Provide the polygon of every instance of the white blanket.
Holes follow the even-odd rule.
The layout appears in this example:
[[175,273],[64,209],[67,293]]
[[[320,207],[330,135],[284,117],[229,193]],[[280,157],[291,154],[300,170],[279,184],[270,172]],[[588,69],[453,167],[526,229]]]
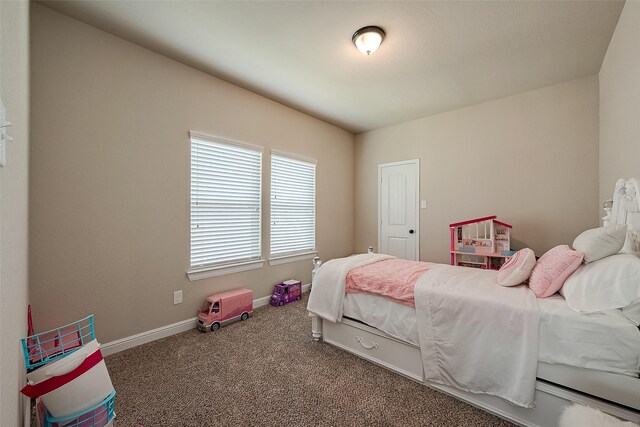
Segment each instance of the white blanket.
[[418,329],[425,379],[474,393],[484,393],[498,396],[522,407],[533,407],[538,357],[538,329],[539,319],[537,301],[534,294],[525,286],[507,288],[497,285],[497,272],[444,265],[435,265],[418,280],[415,287],[415,300]]
[[316,272],[307,308],[308,311],[332,322],[336,322],[342,320],[342,314],[345,291],[346,277],[349,271],[358,267],[393,257],[389,255],[379,254],[361,254],[348,257],[335,259],[329,261],[322,265]]

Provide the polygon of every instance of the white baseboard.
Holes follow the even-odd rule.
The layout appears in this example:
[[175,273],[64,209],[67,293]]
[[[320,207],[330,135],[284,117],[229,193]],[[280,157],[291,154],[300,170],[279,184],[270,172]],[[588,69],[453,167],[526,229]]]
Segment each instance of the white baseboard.
[[[109,342],[101,345],[102,354],[106,356],[117,353],[121,351],[163,338],[195,328],[197,319],[195,317],[168,325],[120,339]],[[263,306],[268,305],[271,295],[253,300],[253,309]],[[307,284],[302,287],[303,292],[308,292],[312,284]]]
[[107,343],[101,345],[101,350],[103,355],[106,356],[153,341],[182,332],[192,329],[196,327],[196,317],[185,320],[158,328],[120,339]]

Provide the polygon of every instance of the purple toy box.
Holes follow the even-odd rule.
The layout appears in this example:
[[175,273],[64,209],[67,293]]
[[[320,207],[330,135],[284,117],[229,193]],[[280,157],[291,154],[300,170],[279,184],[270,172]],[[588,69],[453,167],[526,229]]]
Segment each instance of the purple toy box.
[[302,296],[302,286],[300,281],[294,280],[287,280],[282,283],[275,285],[270,302],[271,305],[276,306],[281,306],[297,300],[300,300]]

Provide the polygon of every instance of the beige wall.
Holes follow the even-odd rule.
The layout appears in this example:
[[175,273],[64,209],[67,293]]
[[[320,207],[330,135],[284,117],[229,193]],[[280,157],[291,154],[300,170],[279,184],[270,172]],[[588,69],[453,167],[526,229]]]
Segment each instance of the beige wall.
[[599,74],[600,95],[600,202],[611,198],[615,183],[619,177],[640,177],[640,57],[639,53],[640,39],[640,1],[627,1],[620,17],[608,49]]
[[[347,132],[59,14],[35,3],[32,7],[32,99],[31,205],[31,300],[38,325],[42,328],[68,322],[90,313],[95,313],[96,333],[102,343],[193,317],[205,297],[212,292],[242,286],[253,289],[255,298],[269,295],[275,282],[294,277],[309,283],[312,266],[309,260],[189,283],[185,273],[189,266],[189,188],[190,170],[188,130],[193,130],[266,147],[263,180],[269,183],[269,148],[317,158],[317,247],[322,258],[345,256],[353,251],[353,136]],[[263,254],[268,249],[268,185],[263,195]],[[185,303],[173,306],[173,291],[183,289]]]
[[29,1],[6,2],[0,0],[0,93],[7,112],[7,118],[12,124],[8,134],[15,139],[6,147],[6,166],[0,169],[0,424],[5,427],[22,425],[23,407],[19,391],[24,383],[24,364],[19,339],[27,335],[26,311],[28,302],[28,173],[29,111]]
[[428,201],[428,209],[420,209],[420,259],[448,263],[449,239],[448,223],[494,214],[513,225],[514,248],[531,247],[538,256],[557,244],[570,244],[579,233],[598,224],[598,83],[596,75],[581,79],[357,135],[355,160],[356,228],[355,251],[364,251],[369,244],[377,247],[377,164],[420,158],[420,199]]

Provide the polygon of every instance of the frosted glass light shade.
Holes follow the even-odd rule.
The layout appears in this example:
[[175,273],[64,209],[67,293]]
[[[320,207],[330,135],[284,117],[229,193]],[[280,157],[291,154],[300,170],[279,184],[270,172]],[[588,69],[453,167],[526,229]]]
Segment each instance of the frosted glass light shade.
[[368,26],[360,29],[355,32],[352,38],[352,41],[362,54],[369,55],[376,51],[384,39],[386,34],[382,28],[375,26]]

